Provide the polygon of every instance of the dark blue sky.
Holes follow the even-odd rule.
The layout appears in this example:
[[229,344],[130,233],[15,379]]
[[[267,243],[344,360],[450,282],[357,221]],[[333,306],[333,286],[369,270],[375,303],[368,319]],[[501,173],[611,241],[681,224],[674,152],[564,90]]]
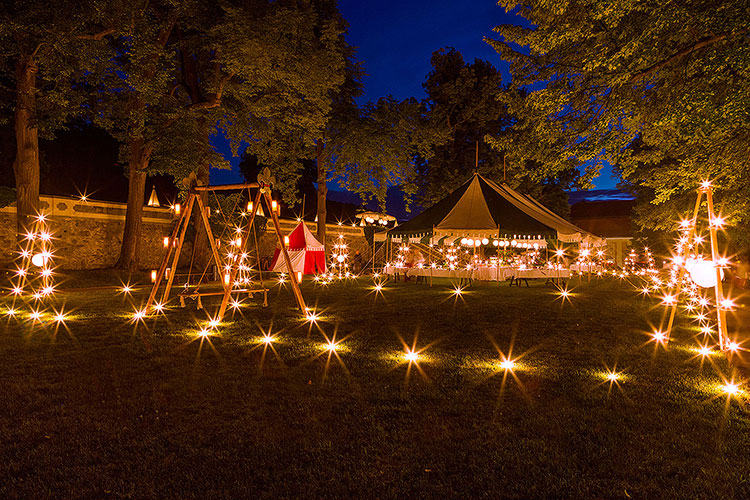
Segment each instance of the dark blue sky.
[[[501,70],[506,81],[510,79],[509,66],[482,38],[494,36],[492,29],[497,24],[522,22],[507,13],[492,0],[339,0],[340,11],[350,24],[348,42],[357,48],[357,57],[365,66],[364,93],[359,103],[374,101],[383,96],[392,95],[399,99],[414,97],[421,99],[425,97],[422,85],[430,69],[430,58],[433,51],[446,47],[456,47],[468,62],[476,58],[488,60]],[[232,172],[212,170],[211,182],[215,184],[237,181],[239,175],[235,168],[240,159],[234,158],[232,162],[235,167]],[[595,182],[597,188],[612,188],[617,182],[607,170]],[[217,139],[215,143],[222,152],[229,153],[225,142]]]

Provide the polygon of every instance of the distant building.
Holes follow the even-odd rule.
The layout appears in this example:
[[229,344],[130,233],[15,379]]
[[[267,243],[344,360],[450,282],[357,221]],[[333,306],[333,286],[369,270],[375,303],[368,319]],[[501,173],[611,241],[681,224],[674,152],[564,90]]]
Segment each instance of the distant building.
[[632,243],[634,230],[631,216],[635,200],[631,199],[595,199],[596,201],[585,199],[571,205],[570,217],[572,222],[583,229],[606,239],[608,248],[607,253],[609,257],[613,259],[617,265],[622,266],[628,252],[628,248]]

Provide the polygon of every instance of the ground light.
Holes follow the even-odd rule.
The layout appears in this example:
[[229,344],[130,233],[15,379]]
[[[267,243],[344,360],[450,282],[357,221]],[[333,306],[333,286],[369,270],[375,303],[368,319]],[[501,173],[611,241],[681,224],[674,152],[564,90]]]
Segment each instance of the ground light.
[[407,350],[404,354],[404,358],[407,362],[411,363],[416,362],[419,360],[419,353],[416,352],[411,350]]
[[330,341],[326,344],[325,345],[325,349],[330,352],[336,352],[339,348],[339,347],[338,343],[330,342]]
[[722,391],[726,394],[730,396],[734,396],[738,394],[740,392],[740,388],[739,385],[731,382],[728,382],[722,386]]
[[503,359],[499,364],[500,368],[507,371],[507,370],[512,371],[513,371],[517,364],[513,361],[508,359]]

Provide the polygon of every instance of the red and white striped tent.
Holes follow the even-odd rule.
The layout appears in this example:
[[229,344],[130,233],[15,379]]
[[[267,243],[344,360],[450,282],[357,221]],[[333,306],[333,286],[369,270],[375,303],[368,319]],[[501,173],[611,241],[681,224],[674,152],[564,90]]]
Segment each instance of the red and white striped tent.
[[[300,222],[296,228],[288,236],[289,241],[287,249],[294,272],[301,272],[304,274],[314,274],[326,272],[326,268],[325,247],[312,234],[307,227],[304,222]],[[273,259],[270,266],[270,270],[274,272],[289,272],[284,259],[279,248],[275,248]]]

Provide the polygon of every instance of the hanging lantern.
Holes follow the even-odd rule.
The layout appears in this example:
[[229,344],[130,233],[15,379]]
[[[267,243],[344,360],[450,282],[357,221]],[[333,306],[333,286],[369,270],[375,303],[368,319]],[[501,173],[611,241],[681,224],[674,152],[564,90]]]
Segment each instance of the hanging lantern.
[[284,244],[287,248],[289,245],[289,236],[284,236]]
[[303,273],[300,271],[298,271],[297,274],[297,282],[300,283],[302,282],[303,277]]
[[178,203],[174,205],[174,210],[177,215],[179,215],[181,211],[181,205]]
[[33,265],[37,267],[41,267],[46,265],[48,261],[48,257],[42,253],[38,253],[33,256],[31,260]]
[[157,270],[151,270],[151,279],[152,283],[156,281],[157,277]]
[[715,287],[717,283],[716,268],[713,261],[703,260],[698,260],[693,262],[692,262],[690,266],[686,265],[692,280],[699,286],[703,288],[711,288]]
[[165,236],[163,240],[163,244],[166,249],[169,245],[169,237],[167,236]]
[[253,202],[251,201],[249,201],[247,205],[247,211],[251,213],[252,213],[253,209]]

